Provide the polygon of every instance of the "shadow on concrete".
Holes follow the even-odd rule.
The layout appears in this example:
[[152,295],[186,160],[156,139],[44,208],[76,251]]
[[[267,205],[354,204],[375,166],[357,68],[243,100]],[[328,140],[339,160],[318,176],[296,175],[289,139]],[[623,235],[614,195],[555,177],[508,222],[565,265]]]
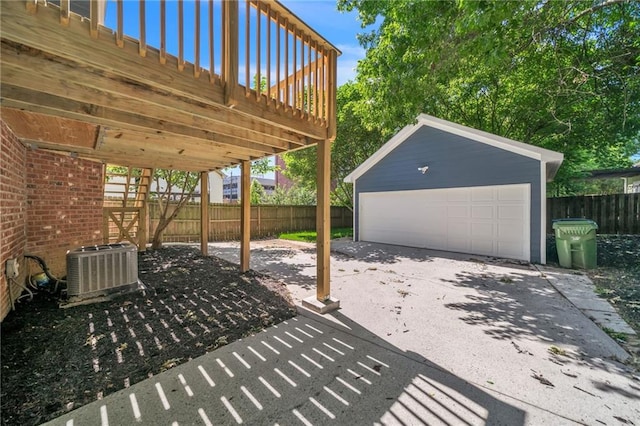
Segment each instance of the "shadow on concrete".
[[[587,365],[601,369],[611,370],[611,364],[603,362],[601,358],[609,358],[617,362],[627,355],[602,330],[597,327],[567,300],[559,295],[556,291],[544,278],[527,273],[511,272],[507,274],[491,272],[476,272],[460,271],[454,280],[442,280],[458,287],[474,288],[476,292],[466,295],[467,301],[463,302],[444,304],[448,308],[461,312],[460,319],[469,325],[482,327],[487,335],[500,340],[514,340],[527,338],[549,342],[549,360],[560,365],[575,363]],[[563,349],[574,346],[576,350]]]
[[[402,425],[441,424],[498,424],[521,425],[525,423],[526,414],[523,410],[498,399],[483,389],[460,378],[414,352],[401,350],[385,341],[338,311],[326,315],[326,319],[301,310],[301,314],[349,336],[338,338],[355,349],[346,352],[345,358],[340,357],[340,365],[337,370],[328,370],[323,373],[324,377],[318,378],[316,391],[322,391],[321,383],[325,383],[328,388],[340,389],[335,377],[349,376],[345,369],[362,372],[362,378],[356,377],[357,388],[362,393],[357,396],[347,390],[343,395],[353,401],[351,409],[342,413],[343,424],[398,424]],[[369,385],[361,381],[368,377],[373,384]],[[377,372],[379,376],[373,376],[371,372]]]

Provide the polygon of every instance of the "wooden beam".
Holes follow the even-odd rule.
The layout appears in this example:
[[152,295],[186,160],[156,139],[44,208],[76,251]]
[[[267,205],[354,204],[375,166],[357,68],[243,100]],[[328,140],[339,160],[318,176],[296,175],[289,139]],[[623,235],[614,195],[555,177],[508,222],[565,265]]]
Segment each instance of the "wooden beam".
[[317,205],[316,209],[317,251],[317,289],[316,293],[318,301],[323,302],[327,301],[330,297],[330,171],[331,149],[331,142],[327,140],[319,142],[317,146]]
[[[227,110],[221,106],[204,105],[184,97],[173,96],[169,93],[143,87],[115,76],[106,75],[97,70],[77,73],[70,64],[63,64],[47,61],[43,64],[35,57],[23,55],[19,58],[9,54],[10,50],[3,43],[2,48],[3,66],[1,70],[3,84],[20,87],[82,102],[95,106],[99,105],[118,110],[152,117],[151,124],[159,129],[164,125],[169,126],[174,123],[223,135],[229,138],[229,145],[264,151],[264,145],[282,150],[293,148],[290,144],[305,145],[309,143],[307,138],[269,126]],[[43,65],[52,77],[48,79],[37,77],[42,75]],[[202,137],[189,132],[185,136]],[[219,121],[225,116],[229,120],[225,122]],[[244,128],[234,124],[244,122]]]
[[278,148],[256,144],[239,138],[204,129],[198,129],[171,121],[164,121],[158,117],[143,116],[138,114],[138,110],[127,111],[93,103],[88,99],[81,101],[63,98],[59,96],[34,91],[24,88],[17,88],[8,84],[2,84],[3,105],[10,107],[48,114],[71,119],[118,128],[123,128],[136,131],[149,132],[159,135],[163,134],[176,138],[193,138],[226,147],[231,154],[238,149],[248,153],[254,152],[255,157],[269,156],[287,150],[290,146]]
[[336,104],[337,100],[337,53],[334,49],[329,52],[329,58],[327,82],[327,139],[331,141],[335,140],[337,128],[337,108]]
[[239,11],[237,1],[224,1],[222,5],[224,43],[222,55],[223,59],[223,78],[225,105],[230,106],[235,106],[238,102],[236,91],[238,87],[238,67],[239,59],[238,55],[239,43],[239,36],[238,32],[239,28],[238,22],[239,18]]
[[209,173],[205,171],[201,173],[200,177],[201,183],[201,221],[201,251],[204,256],[208,256],[208,248],[209,226],[209,198],[208,194],[209,190],[208,186],[209,180]]
[[240,267],[241,272],[247,272],[250,268],[250,219],[251,206],[250,201],[251,183],[250,179],[251,165],[250,161],[243,161],[241,168],[241,232]]

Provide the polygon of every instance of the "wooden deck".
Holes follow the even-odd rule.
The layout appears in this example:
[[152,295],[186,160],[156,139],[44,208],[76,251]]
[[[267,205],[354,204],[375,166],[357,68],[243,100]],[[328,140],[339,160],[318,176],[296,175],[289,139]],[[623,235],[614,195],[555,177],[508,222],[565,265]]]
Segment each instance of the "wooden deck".
[[[340,52],[276,1],[199,1],[189,6],[190,20],[186,19],[184,2],[140,1],[136,40],[124,34],[127,24],[122,1],[117,1],[115,27],[110,29],[100,24],[104,10],[102,1],[90,0],[89,19],[73,13],[73,2],[61,0],[60,5],[17,1],[3,2],[1,14],[1,86],[2,117],[22,141],[34,148],[50,149],[119,165],[197,171],[213,170],[334,139],[335,132],[336,61]],[[160,46],[148,45],[151,10],[159,7],[160,21],[152,24],[160,33]],[[178,30],[171,33],[166,16],[178,21]],[[185,45],[185,32],[191,33],[192,44]],[[165,9],[177,5],[178,17]],[[166,49],[168,45],[177,45],[175,55]]]

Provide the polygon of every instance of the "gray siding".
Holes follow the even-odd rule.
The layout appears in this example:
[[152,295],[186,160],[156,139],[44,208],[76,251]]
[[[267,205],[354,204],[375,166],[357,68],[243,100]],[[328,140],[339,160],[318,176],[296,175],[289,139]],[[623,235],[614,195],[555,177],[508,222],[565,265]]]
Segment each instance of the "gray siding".
[[[359,216],[358,205],[359,193],[371,192],[497,185],[527,183],[531,183],[531,243],[530,252],[532,262],[540,262],[540,229],[541,225],[540,202],[540,161],[507,151],[424,125],[355,181],[355,203],[354,232],[357,237]],[[417,168],[429,165],[429,170],[425,176],[421,175]]]

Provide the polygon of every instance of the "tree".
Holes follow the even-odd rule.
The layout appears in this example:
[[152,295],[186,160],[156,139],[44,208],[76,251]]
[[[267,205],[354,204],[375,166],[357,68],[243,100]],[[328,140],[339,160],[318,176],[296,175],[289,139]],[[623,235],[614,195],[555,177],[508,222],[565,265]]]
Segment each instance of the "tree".
[[281,186],[276,187],[271,195],[267,197],[266,202],[267,204],[278,205],[306,205],[308,206],[316,204],[316,191],[299,185],[296,185],[289,188],[285,188]]
[[[357,85],[353,83],[347,83],[338,88],[337,95],[337,136],[331,147],[332,155],[331,166],[332,192],[332,203],[352,208],[352,185],[344,183],[343,179],[378,149],[385,141],[385,135],[376,128],[366,128],[356,110],[357,107],[362,100],[362,95]],[[316,147],[312,147],[285,154],[284,158],[287,166],[285,174],[305,188],[310,189],[315,189],[317,172]]]
[[[199,180],[199,173],[160,169],[156,169],[153,177],[155,184],[155,192],[152,192],[152,198],[157,201],[159,208],[159,221],[154,231],[152,239],[152,249],[158,249],[162,247],[162,236],[164,231],[171,222],[192,197]],[[208,202],[207,194],[201,194],[201,202]]]
[[264,202],[266,198],[266,194],[262,185],[254,178],[251,183],[250,194],[250,203],[255,205],[260,204]]
[[573,180],[591,168],[628,167],[630,156],[640,151],[640,3],[621,0],[607,0],[602,2],[525,0],[521,1],[394,1],[338,0],[339,9],[357,10],[364,27],[380,19],[380,28],[360,35],[361,44],[367,49],[366,58],[358,64],[357,86],[362,96],[355,109],[366,127],[387,134],[411,122],[422,112],[514,139],[565,153],[565,162],[550,190],[558,194],[572,193],[580,184]]

